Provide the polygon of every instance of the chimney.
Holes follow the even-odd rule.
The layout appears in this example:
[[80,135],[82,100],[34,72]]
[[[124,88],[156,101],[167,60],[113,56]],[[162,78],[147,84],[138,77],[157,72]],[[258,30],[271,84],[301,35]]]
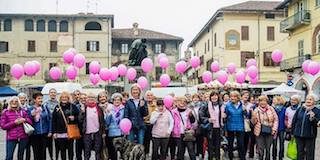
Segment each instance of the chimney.
[[139,24],[135,22],[134,24],[133,22],[133,32],[134,36],[138,36],[139,34],[138,26]]

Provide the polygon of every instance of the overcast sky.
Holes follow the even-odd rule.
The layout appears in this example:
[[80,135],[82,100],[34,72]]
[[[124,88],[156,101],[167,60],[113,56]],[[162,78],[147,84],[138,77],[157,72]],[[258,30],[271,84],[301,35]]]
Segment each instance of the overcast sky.
[[179,36],[184,38],[184,41],[182,51],[186,49],[187,44],[192,40],[214,13],[218,9],[222,7],[246,1],[248,0],[58,0],[58,10],[56,9],[56,0],[0,0],[0,13],[53,13],[64,14],[68,13],[73,14],[81,12],[91,12],[99,14],[114,14],[115,28],[131,28],[133,23],[135,22],[139,23],[139,27],[142,28],[149,29]]

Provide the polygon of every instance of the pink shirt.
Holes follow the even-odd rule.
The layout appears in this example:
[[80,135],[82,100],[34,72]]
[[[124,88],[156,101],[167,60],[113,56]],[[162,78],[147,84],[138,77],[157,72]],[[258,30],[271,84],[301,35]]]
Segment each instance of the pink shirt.
[[290,126],[291,127],[292,126],[292,122],[294,115],[295,114],[297,109],[295,110],[292,109],[292,107],[289,107],[286,109],[285,116],[287,120],[288,124],[287,128],[288,127]]
[[86,134],[88,134],[95,133],[99,131],[99,118],[97,110],[98,109],[94,107],[94,108],[87,107],[87,114],[86,118],[88,123],[87,122],[86,130]]
[[219,111],[220,113],[219,105],[212,106],[212,104],[213,103],[209,102],[208,108],[210,116],[211,119],[212,117],[214,121],[213,122],[213,128],[220,128],[220,125],[219,120],[220,116]]

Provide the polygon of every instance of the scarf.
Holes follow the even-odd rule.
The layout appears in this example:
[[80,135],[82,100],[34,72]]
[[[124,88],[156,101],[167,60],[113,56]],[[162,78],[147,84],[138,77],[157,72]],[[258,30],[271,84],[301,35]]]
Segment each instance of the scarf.
[[98,104],[96,102],[92,102],[92,103],[87,102],[85,105],[87,107],[92,108],[96,108],[97,112],[99,116],[102,114],[100,110],[99,109]]
[[275,108],[276,112],[281,112],[281,110],[285,107],[282,105],[276,105]]
[[42,109],[41,105],[40,107],[34,107],[35,116],[34,120],[35,118],[35,122],[39,122],[40,120]]
[[297,110],[298,106],[299,105],[292,105],[291,108],[293,110]]

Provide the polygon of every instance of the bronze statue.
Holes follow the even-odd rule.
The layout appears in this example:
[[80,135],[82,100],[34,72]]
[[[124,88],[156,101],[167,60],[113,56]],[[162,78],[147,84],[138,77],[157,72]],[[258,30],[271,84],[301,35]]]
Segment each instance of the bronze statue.
[[135,39],[130,47],[129,54],[128,66],[139,66],[141,65],[141,61],[145,58],[146,58],[148,54],[146,50],[146,39]]

